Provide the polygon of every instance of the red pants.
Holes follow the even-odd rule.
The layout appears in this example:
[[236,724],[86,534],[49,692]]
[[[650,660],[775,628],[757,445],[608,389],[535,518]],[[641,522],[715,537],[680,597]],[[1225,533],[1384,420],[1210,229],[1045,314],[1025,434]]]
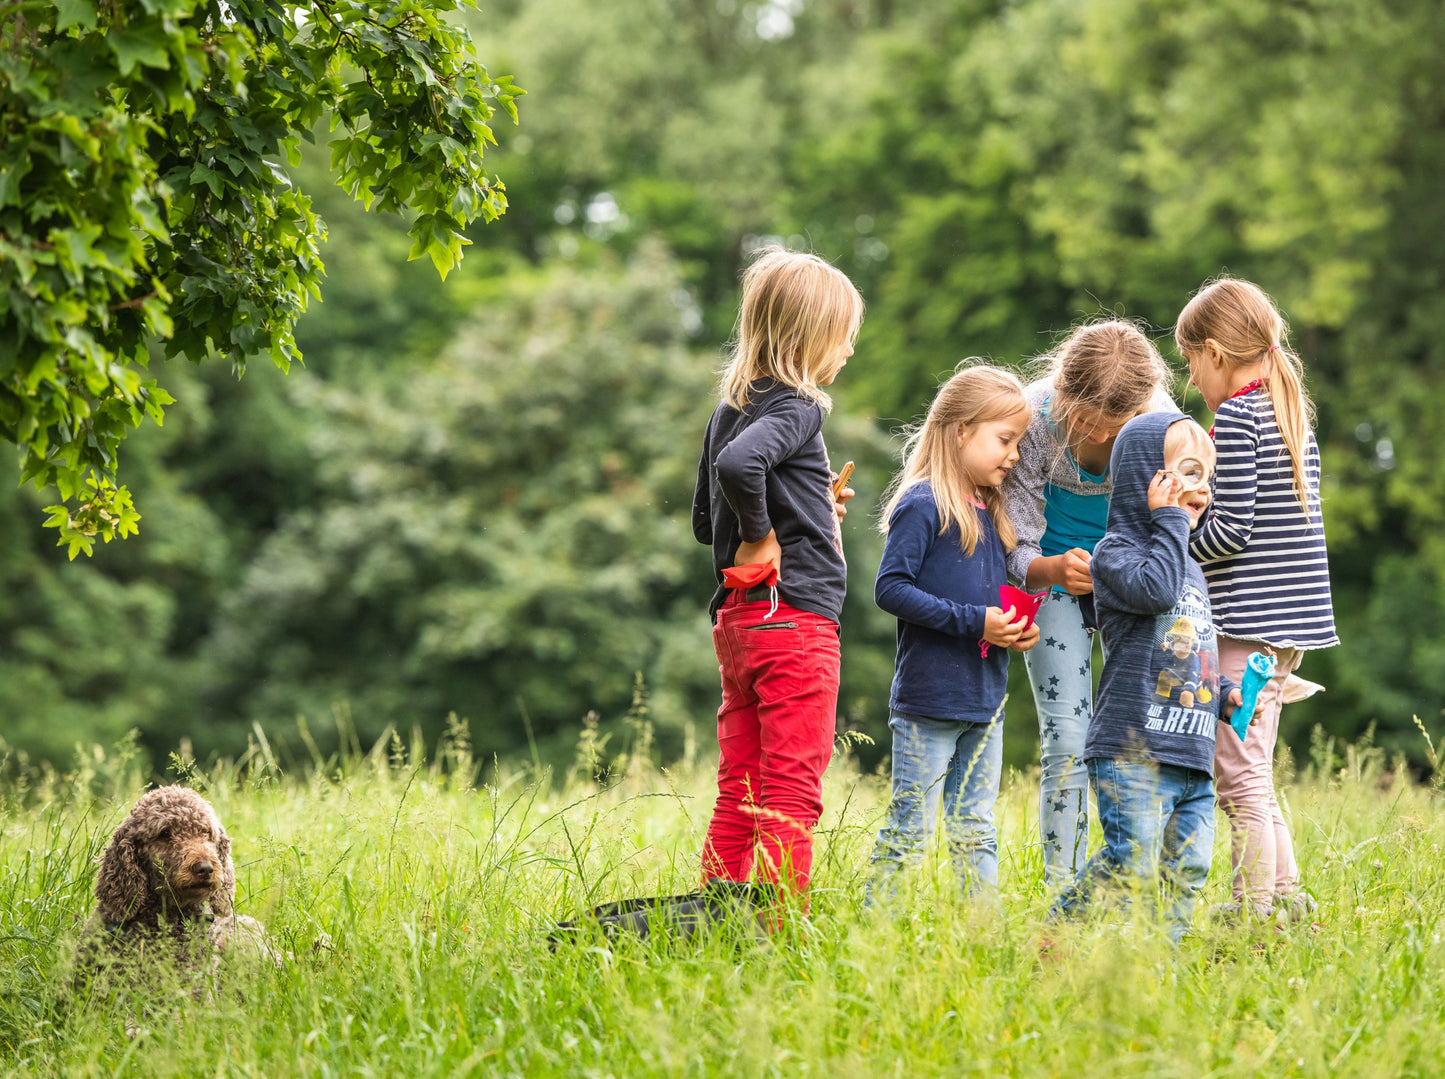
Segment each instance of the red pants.
[[703,876],[746,882],[754,873],[755,848],[762,845],[757,876],[770,882],[786,884],[797,892],[806,892],[812,861],[812,831],[822,812],[822,776],[831,758],[840,672],[839,626],[826,618],[781,603],[769,619],[769,602],[740,602],[734,592],[719,612],[712,635],[721,670],[722,700],[718,715],[719,747],[718,798],[703,851]]

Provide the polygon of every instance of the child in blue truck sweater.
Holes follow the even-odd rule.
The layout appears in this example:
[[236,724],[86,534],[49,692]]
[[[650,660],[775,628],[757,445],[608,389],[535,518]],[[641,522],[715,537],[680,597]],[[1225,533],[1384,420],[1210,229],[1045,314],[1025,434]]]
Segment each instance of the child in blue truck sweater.
[[1240,703],[1239,689],[1220,675],[1207,586],[1202,573],[1189,556],[1189,537],[1209,505],[1215,449],[1206,432],[1182,413],[1153,412],[1130,420],[1118,435],[1110,463],[1114,486],[1105,536],[1096,547],[1092,563],[1098,619],[1108,653],[1084,752],[1104,834],[1104,845],[1055,904],[1055,914],[1072,914],[1084,908],[1101,884],[1142,891],[1163,884],[1168,932],[1177,941],[1186,931],[1212,862],[1215,797],[1213,775],[1216,727]]

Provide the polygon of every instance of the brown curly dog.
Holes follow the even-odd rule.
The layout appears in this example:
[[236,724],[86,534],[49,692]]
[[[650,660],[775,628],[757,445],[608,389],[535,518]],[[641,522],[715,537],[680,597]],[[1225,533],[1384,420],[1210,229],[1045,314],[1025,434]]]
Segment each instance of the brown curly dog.
[[177,928],[208,915],[223,916],[232,914],[235,884],[229,837],[210,804],[195,791],[179,786],[167,786],[144,793],[115,831],[103,853],[95,890],[99,914],[108,929],[136,927],[157,928],[164,922]]
[[234,914],[235,875],[229,837],[210,804],[192,789],[170,785],[145,793],[115,830],[102,855],[95,890],[98,906],[85,927],[77,955],[74,982],[78,990],[98,974],[126,967],[128,979],[154,980],[164,966],[180,976],[213,972],[218,954],[235,948],[274,963],[280,959],[257,920]]

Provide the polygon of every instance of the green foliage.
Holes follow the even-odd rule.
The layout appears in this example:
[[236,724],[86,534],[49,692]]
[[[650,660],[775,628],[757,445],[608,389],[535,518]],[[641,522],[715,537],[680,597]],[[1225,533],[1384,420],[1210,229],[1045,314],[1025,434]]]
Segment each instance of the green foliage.
[[[1339,0],[1296,10],[1249,1],[1161,6],[1151,0],[1038,1],[1026,4],[927,4],[887,40],[885,63],[864,116],[805,153],[809,181],[797,185],[798,212],[845,223],[866,213],[889,254],[872,291],[855,386],[886,415],[911,416],[934,376],[964,352],[986,352],[1012,362],[1045,351],[1055,333],[1080,316],[1118,308],[1167,328],[1193,288],[1224,269],[1264,281],[1299,325],[1331,332],[1371,313],[1366,291],[1402,185],[1401,159],[1418,157],[1434,104],[1420,94],[1439,21],[1430,3],[1398,4],[1386,18],[1366,0]],[[1339,368],[1333,349],[1306,349],[1325,375]]]
[[[626,736],[616,726],[640,669],[650,690],[659,747],[677,753],[688,723],[707,730],[716,686],[702,613],[706,553],[684,538],[684,501],[715,368],[736,311],[737,275],[746,255],[761,240],[811,247],[850,272],[870,308],[825,431],[835,460],[856,457],[859,496],[845,522],[849,590],[841,715],[885,750],[893,623],[871,601],[879,539],[871,521],[891,466],[887,427],[924,411],[938,375],[978,353],[1012,365],[1039,354],[1075,321],[1107,310],[1147,317],[1169,356],[1167,330],[1191,289],[1222,270],[1259,280],[1291,318],[1320,414],[1326,521],[1342,647],[1307,657],[1305,675],[1329,691],[1284,711],[1283,731],[1297,751],[1311,732],[1352,739],[1377,719],[1377,742],[1428,767],[1409,717],[1431,721],[1445,683],[1445,486],[1437,463],[1445,443],[1438,235],[1445,233],[1445,91],[1435,73],[1445,25],[1433,0],[1160,4],[1155,0],[924,0],[849,3],[594,3],[586,0],[510,0],[462,17],[488,55],[537,93],[525,130],[487,153],[511,188],[507,214],[440,289],[427,259],[405,262],[417,241],[406,221],[362,214],[350,191],[329,184],[330,154],[315,148],[287,173],[331,225],[326,300],[294,325],[312,370],[299,379],[262,364],[239,387],[217,363],[197,375],[178,362],[152,373],[186,404],[127,442],[127,475],[145,507],[146,531],[64,571],[42,550],[42,501],[0,498],[0,533],[13,553],[0,606],[4,675],[33,689],[1,698],[0,724],[53,758],[87,730],[139,722],[158,757],[190,735],[200,751],[239,748],[254,721],[285,725],[303,711],[319,731],[349,706],[369,734],[391,720],[435,732],[449,710],[471,716],[486,752],[527,753],[527,719],[544,759],[569,757],[568,728],[591,710],[614,747]],[[345,172],[410,147],[420,154],[426,75],[396,62],[379,85],[403,101],[415,140],[378,129],[369,151],[344,122],[337,131],[338,167]],[[588,538],[610,541],[666,602],[612,593],[589,582]],[[555,388],[564,373],[607,402],[620,384],[664,404],[664,431],[639,435],[633,409],[611,415]],[[1017,676],[1006,731],[1010,764],[1037,759],[1030,693]],[[134,81],[174,78],[125,34],[177,14],[142,13],[117,30]],[[484,381],[502,396],[465,431],[451,387],[479,399]],[[349,66],[326,77],[367,101],[362,69]],[[420,253],[452,251],[459,231],[425,233]],[[452,558],[443,539],[454,513],[471,535]],[[562,459],[621,461],[614,479]],[[238,213],[227,165],[215,169],[228,212]],[[83,2],[59,38],[88,36]],[[396,192],[379,183],[356,189],[374,207]],[[210,180],[177,181],[195,199],[211,199]],[[664,552],[661,571],[640,569],[652,544]],[[562,354],[589,356],[597,370],[575,371]],[[54,258],[88,258],[76,238]],[[140,107],[155,91],[129,91],[122,104]],[[21,181],[0,170],[0,200]],[[429,142],[429,168],[453,149]],[[451,462],[453,453],[475,473],[465,484]],[[107,303],[143,295],[150,286],[113,294]]]
[[468,222],[492,220],[506,208],[501,184],[484,169],[483,148],[494,141],[488,122],[499,107],[516,120],[515,89],[508,77],[492,78],[478,65],[467,33],[445,18],[457,0],[327,0],[301,5],[259,0],[67,0],[55,4],[31,1],[0,4],[0,31],[13,42],[0,57],[0,340],[0,434],[23,449],[22,480],[58,488],[62,502],[47,509],[71,555],[134,532],[139,516],[117,478],[119,444],[148,416],[160,424],[172,397],[144,374],[158,338],[168,355],[199,360],[217,351],[239,372],[251,357],[268,356],[283,369],[299,357],[292,330],[309,297],[319,295],[321,224],[284,169],[317,123],[327,117],[342,131],[331,147],[338,182],[370,208],[413,212],[411,258],[429,256],[443,277],[459,260]]
[[[708,337],[721,342],[733,325],[740,258],[763,236],[787,237],[806,224],[792,242],[837,256],[837,248],[812,237],[812,223],[790,221],[786,203],[799,178],[792,174],[793,157],[821,131],[849,123],[858,90],[851,67],[836,75],[891,3],[810,4],[682,3],[669,0],[592,4],[582,0],[530,0],[509,16],[472,20],[477,37],[532,87],[543,86],[546,107],[530,112],[525,133],[501,149],[499,168],[527,182],[512,184],[510,213],[497,231],[530,257],[566,257],[584,238],[601,239],[624,251],[651,233],[665,236],[697,298]],[[759,34],[760,22],[769,12],[791,11],[789,33]]]
[[347,701],[363,736],[372,737],[388,723],[421,722],[434,731],[450,709],[479,720],[479,749],[490,754],[518,743],[526,715],[541,738],[594,707],[613,717],[627,706],[634,671],[668,670],[671,698],[694,704],[715,692],[698,616],[710,591],[705,549],[695,543],[688,526],[696,452],[692,445],[710,409],[711,364],[690,349],[669,264],[649,253],[625,268],[605,264],[589,275],[560,269],[510,281],[505,303],[485,304],[442,357],[421,371],[382,374],[352,387],[302,378],[293,391],[307,423],[305,443],[319,464],[313,497],[287,511],[224,603],[203,651],[213,679],[208,705],[220,715],[287,723],[296,713],[327,717],[334,701]]
[[[686,946],[595,941],[551,949],[544,938],[555,922],[612,899],[693,891],[714,783],[709,758],[664,774],[614,758],[617,785],[543,782],[534,774],[472,761],[463,732],[455,728],[444,752],[452,770],[387,736],[369,751],[322,756],[305,775],[279,772],[260,744],[244,760],[199,770],[176,763],[209,796],[230,833],[238,874],[238,912],[259,918],[295,959],[280,968],[239,972],[238,991],[201,1002],[181,994],[138,1019],[129,1002],[66,997],[67,957],[91,907],[96,855],[143,785],[131,756],[88,750],[71,774],[0,786],[0,1045],[6,1072],[22,1076],[299,1074],[621,1076],[956,1075],[1288,1076],[1302,1078],[1434,1075],[1445,980],[1445,821],[1437,793],[1384,776],[1373,754],[1344,747],[1345,768],[1282,786],[1305,880],[1320,902],[1319,927],[1208,928],[1174,948],[1142,917],[1054,928],[1052,960],[1039,961],[1047,900],[1034,827],[1037,786],[1016,776],[1005,782],[999,807],[1002,890],[996,900],[973,904],[960,899],[941,841],[909,878],[894,909],[863,911],[860,892],[888,789],[840,759],[827,775],[808,930],[799,940],[741,944],[725,936]],[[1206,903],[1228,897],[1227,830],[1219,829]]]
[[[64,761],[76,745],[105,730],[112,739],[130,728],[167,727],[170,716],[192,715],[192,651],[235,561],[249,549],[247,537],[276,513],[278,500],[305,496],[288,463],[288,433],[276,426],[281,371],[262,368],[241,386],[220,367],[196,369],[181,362],[166,369],[165,377],[186,404],[165,427],[142,430],[128,447],[127,473],[146,497],[151,528],[125,542],[100,548],[93,558],[68,561],[40,524],[38,495],[26,489],[0,490],[0,545],[7,552],[0,573],[0,709],[6,739],[41,759]],[[234,437],[217,438],[234,423]]]

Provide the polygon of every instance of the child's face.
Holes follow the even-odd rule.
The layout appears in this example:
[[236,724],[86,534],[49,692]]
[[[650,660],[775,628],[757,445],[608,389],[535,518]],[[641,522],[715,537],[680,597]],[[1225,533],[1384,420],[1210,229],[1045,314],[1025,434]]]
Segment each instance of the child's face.
[[1217,411],[1221,403],[1232,393],[1234,388],[1230,383],[1230,377],[1225,371],[1222,358],[1217,351],[1207,346],[1203,350],[1185,355],[1190,373],[1189,383],[1199,389],[1207,407],[1212,411]]
[[853,344],[845,339],[835,350],[822,376],[818,380],[818,384],[824,386],[831,385],[846,364],[847,359],[853,355]]
[[1166,454],[1165,479],[1173,484],[1172,503],[1188,512],[1191,530],[1197,526],[1211,500],[1211,486],[1215,457],[1212,445],[1186,444]]
[[1086,405],[1078,405],[1069,410],[1069,418],[1068,425],[1073,437],[1083,442],[1102,446],[1112,442],[1132,415],[1113,415]]
[[996,487],[1002,484],[1019,457],[1018,442],[1029,424],[1030,412],[1026,407],[1001,419],[962,426],[958,438],[961,464],[969,480],[977,487]]

